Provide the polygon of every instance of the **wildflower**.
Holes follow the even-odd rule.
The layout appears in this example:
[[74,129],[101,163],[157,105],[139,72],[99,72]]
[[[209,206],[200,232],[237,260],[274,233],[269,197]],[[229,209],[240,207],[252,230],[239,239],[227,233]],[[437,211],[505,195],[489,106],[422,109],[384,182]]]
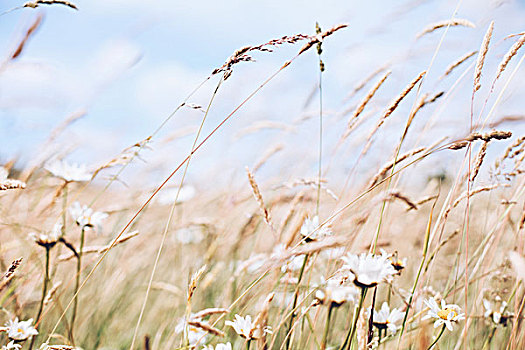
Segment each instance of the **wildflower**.
[[398,256],[397,250],[394,254],[388,254],[385,250],[381,249],[381,253],[383,257],[384,256],[389,260],[392,265],[392,267],[396,270],[398,274],[406,267],[407,258],[400,259]]
[[261,330],[261,327],[252,322],[250,314],[243,318],[242,316],[235,314],[235,321],[226,321],[225,324],[230,326],[241,336],[249,340],[262,338],[263,333],[272,333],[271,329],[268,326]]
[[26,340],[32,336],[38,334],[38,331],[31,325],[34,319],[29,319],[25,321],[20,321],[16,317],[15,320],[11,320],[6,324],[8,337],[13,340],[18,341]]
[[358,294],[358,290],[354,287],[346,286],[342,285],[342,282],[335,279],[329,279],[326,283],[325,289],[319,289],[315,294],[315,299],[319,301],[320,303],[330,305],[336,307],[340,306],[346,302],[354,302]]
[[373,325],[380,330],[387,329],[391,331],[394,335],[399,327],[395,323],[403,319],[404,315],[401,311],[395,308],[390,310],[388,303],[384,302],[381,307],[380,311],[373,310]]
[[232,346],[230,342],[226,343],[220,343],[215,346],[215,349],[214,347],[210,345],[208,346],[204,346],[202,350],[232,350]]
[[318,216],[314,216],[312,219],[306,218],[303,223],[300,230],[301,235],[304,237],[306,242],[318,240],[333,234],[328,224],[321,227],[319,227],[319,220]]
[[91,174],[87,170],[85,165],[81,165],[74,163],[69,163],[64,160],[57,160],[47,165],[46,164],[45,169],[51,173],[56,177],[60,178],[67,182],[80,182],[89,181],[91,178]]
[[392,280],[393,275],[395,275],[396,271],[392,266],[389,260],[382,256],[375,256],[371,254],[364,254],[358,255],[352,254],[348,254],[341,258],[344,262],[342,270],[348,270],[350,273],[354,283],[361,288],[368,288],[373,287],[384,281],[389,282]]
[[60,238],[62,234],[62,224],[57,222],[54,226],[52,231],[48,233],[42,233],[38,234],[34,232],[30,233],[30,237],[39,245],[46,248],[51,248],[57,243]]
[[14,341],[12,341],[7,344],[8,345],[2,346],[2,350],[13,350],[11,349],[20,350],[22,347],[23,346],[19,344],[15,344]]
[[89,227],[94,228],[95,226],[99,232],[102,227],[102,221],[109,216],[108,214],[103,212],[96,212],[90,208],[85,205],[81,206],[79,202],[75,202],[69,209],[69,213],[79,226],[83,227]]
[[497,325],[501,324],[501,325],[505,326],[510,318],[513,317],[513,314],[506,311],[507,302],[503,301],[498,311],[493,310],[492,303],[486,299],[483,299],[483,303],[485,310],[484,317],[493,321]]
[[441,305],[438,305],[435,299],[431,296],[425,303],[430,309],[427,315],[422,318],[424,319],[435,318],[434,329],[443,324],[451,331],[453,330],[452,323],[456,323],[466,318],[465,317],[464,314],[460,314],[461,308],[454,304],[447,304],[443,298],[441,301]]

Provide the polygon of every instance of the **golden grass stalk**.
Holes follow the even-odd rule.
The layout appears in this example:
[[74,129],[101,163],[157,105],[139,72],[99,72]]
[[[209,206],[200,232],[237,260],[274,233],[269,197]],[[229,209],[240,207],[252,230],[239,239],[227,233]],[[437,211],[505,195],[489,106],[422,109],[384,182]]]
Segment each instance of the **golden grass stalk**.
[[214,336],[224,337],[225,333],[218,329],[210,325],[200,321],[196,320],[190,320],[189,319],[188,324],[189,325],[200,328],[211,334],[216,335]]
[[333,27],[328,30],[317,35],[311,38],[309,42],[304,45],[300,50],[297,55],[298,56],[300,55],[309,49],[316,44],[320,43],[326,37],[331,35],[337,31],[344,28],[348,26],[347,24],[340,24]]
[[261,167],[275,154],[281,151],[284,147],[282,144],[277,144],[277,145],[273,147],[265,153],[261,159],[254,165],[253,169],[253,173],[256,173],[259,169]]
[[409,208],[406,210],[416,210],[419,208],[418,207],[408,196],[404,194],[400,191],[396,189],[395,189],[388,191],[388,192],[385,198],[385,200],[389,201],[393,199],[398,199],[404,202]]
[[525,34],[523,34],[517,42],[512,46],[499,64],[495,80],[494,81],[498,80],[501,75],[506,68],[511,59],[517,54],[518,50],[522,47],[525,42]]
[[20,265],[23,259],[24,258],[20,258],[13,261],[8,269],[5,273],[3,277],[6,279],[10,278],[15,272]]
[[195,319],[202,319],[205,317],[213,315],[229,313],[231,311],[230,310],[223,308],[206,308],[208,309],[204,309],[194,314],[193,317]]
[[44,300],[43,305],[44,309],[51,301],[52,303],[55,294],[58,289],[62,284],[62,282],[58,281],[60,282],[55,283],[51,289],[49,291],[46,296]]
[[481,86],[480,82],[482,70],[486,56],[492,36],[494,25],[494,20],[490,24],[488,29],[484,37],[478,56],[474,74],[474,92],[478,91]]
[[430,255],[426,263],[424,273],[428,270],[430,264],[433,260],[442,247],[444,246],[454,238],[460,231],[459,229],[456,229],[447,237],[442,241],[439,244],[433,251]]
[[496,185],[492,185],[480,187],[474,189],[468,193],[468,191],[463,192],[456,200],[453,204],[452,207],[454,208],[458,206],[461,201],[467,198],[467,194],[469,198],[470,197],[482,192],[487,192],[495,189],[499,187],[508,187],[511,185],[505,184],[494,184]]
[[457,18],[459,19],[450,19],[441,21],[431,24],[424,28],[421,32],[416,35],[416,38],[419,38],[438,29],[446,27],[450,27],[461,26],[466,27],[475,28],[475,24],[470,21],[466,19],[461,19]]
[[199,280],[202,276],[207,268],[207,265],[203,265],[202,267],[193,274],[188,285],[188,290],[187,299],[188,303],[192,298],[197,287],[197,284]]
[[355,86],[353,89],[345,99],[345,101],[349,100],[350,99],[356,94],[360,91],[374,78],[380,73],[384,71],[387,67],[386,65],[381,67],[380,67],[374,71]]
[[473,51],[464,55],[452,63],[446,68],[445,72],[440,78],[440,80],[449,75],[453,72],[453,70],[469,59],[471,57],[475,55],[479,51]]
[[481,166],[486,155],[487,147],[489,142],[488,141],[484,141],[480,148],[476,157],[474,165],[469,181],[472,182],[474,181],[478,174]]
[[250,185],[252,189],[253,194],[258,204],[263,217],[265,222],[271,227],[273,227],[271,222],[271,218],[269,210],[267,209],[262,196],[260,192],[259,188],[256,182],[253,173],[248,169],[250,168],[246,167],[246,170]]
[[38,15],[33,23],[28,29],[25,34],[23,38],[19,43],[16,48],[10,56],[9,59],[12,60],[17,58],[22,52],[26,44],[31,37],[36,31],[39,27],[42,22],[43,17],[42,15]]
[[397,157],[397,161],[396,159],[390,161],[383,166],[377,174],[373,177],[371,181],[367,187],[369,189],[375,186],[379,182],[386,177],[388,171],[392,169],[393,166],[414,155],[423,152],[425,149],[425,147],[420,147],[405,153]]
[[373,136],[377,131],[381,127],[385,121],[395,110],[399,105],[402,100],[406,97],[415,86],[423,77],[426,73],[426,71],[423,71],[407,85],[403,91],[394,99],[393,99],[388,107],[385,111],[375,127],[370,133],[367,138],[367,143],[362,153],[366,153],[371,145],[371,140]]
[[36,8],[40,6],[41,5],[52,5],[57,4],[66,6],[76,10],[78,10],[77,6],[74,4],[68,1],[60,0],[34,0],[36,1],[31,1],[27,2],[22,5],[24,7],[32,8]]
[[372,98],[391,73],[389,69],[383,76],[369,91],[365,97],[361,102],[354,112],[351,118],[349,119],[348,124],[348,129],[351,129],[356,120],[363,111],[368,103]]

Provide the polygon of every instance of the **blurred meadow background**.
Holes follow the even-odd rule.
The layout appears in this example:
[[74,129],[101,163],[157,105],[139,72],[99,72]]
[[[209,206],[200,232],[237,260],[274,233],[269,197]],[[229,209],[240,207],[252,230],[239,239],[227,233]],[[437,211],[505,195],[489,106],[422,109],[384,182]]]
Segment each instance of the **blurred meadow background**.
[[525,117],[524,106],[525,0],[281,1],[102,1],[14,0],[0,4],[0,140],[0,346],[4,349],[517,349],[525,348],[524,316],[525,242]]

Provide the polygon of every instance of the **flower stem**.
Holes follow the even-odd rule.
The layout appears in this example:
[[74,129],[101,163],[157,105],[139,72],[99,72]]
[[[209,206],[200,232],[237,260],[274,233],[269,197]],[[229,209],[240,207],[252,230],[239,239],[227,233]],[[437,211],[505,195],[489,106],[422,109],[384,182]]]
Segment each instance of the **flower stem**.
[[[44,305],[44,301],[46,297],[48,284],[49,280],[49,269],[50,251],[51,247],[46,247],[46,252],[44,272],[44,277],[42,287],[42,293],[40,302],[39,307],[39,309],[35,318],[36,322],[37,326],[39,324],[43,309]],[[31,350],[33,346],[36,337],[32,337],[29,348]]]
[[251,343],[251,339],[248,339],[247,341],[246,350],[249,350],[250,348]]
[[80,243],[77,257],[77,261],[76,280],[74,292],[74,301],[71,319],[71,335],[72,341],[74,344],[73,336],[75,319],[76,319],[78,304],[78,292],[80,284],[80,280],[82,264],[82,259],[83,251],[85,236],[85,228],[86,227],[82,226],[80,239]]
[[330,324],[333,308],[334,310],[334,304],[332,303],[331,302],[328,308],[328,311],[325,328],[322,340],[321,346],[321,350],[325,350],[326,349],[326,345],[328,338]]
[[366,297],[367,288],[366,287],[361,289],[361,297],[358,305],[354,313],[351,327],[346,337],[344,342],[339,349],[340,350],[344,350],[345,348],[350,349],[352,344],[352,341],[356,331],[357,322],[359,317],[360,312],[364,303],[364,301]]
[[305,270],[309,256],[309,254],[306,254],[304,258],[303,264],[300,271],[294,295],[294,299],[292,307],[292,313],[290,317],[290,320],[287,332],[286,331],[287,336],[286,345],[285,349],[288,350],[290,345],[291,334],[288,334],[291,332],[295,315],[295,309],[297,305],[298,295],[299,286]]
[[429,350],[433,348],[436,344],[444,332],[445,328],[445,325],[443,325],[441,330],[439,334],[435,340],[433,342],[428,348],[427,350]]

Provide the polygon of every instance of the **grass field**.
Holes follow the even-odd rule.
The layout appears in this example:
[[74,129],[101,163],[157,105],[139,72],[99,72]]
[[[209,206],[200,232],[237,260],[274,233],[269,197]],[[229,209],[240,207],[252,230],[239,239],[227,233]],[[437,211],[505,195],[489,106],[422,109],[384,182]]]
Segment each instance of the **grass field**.
[[[501,114],[498,108],[516,100],[509,87],[523,75],[525,33],[494,33],[495,21],[483,26],[454,16],[413,32],[416,41],[434,35],[434,46],[425,52],[426,64],[406,80],[384,92],[394,73],[411,64],[410,59],[362,73],[363,80],[350,82],[353,87],[342,109],[335,111],[323,104],[325,74],[337,74],[324,59],[329,41],[353,28],[337,23],[314,25],[311,33],[293,34],[239,48],[213,71],[185,100],[174,101],[175,110],[140,140],[102,163],[87,165],[63,152],[50,153],[57,135],[66,131],[79,116],[72,115],[53,130],[39,158],[23,163],[13,154],[0,169],[0,318],[0,344],[3,349],[449,349],[525,349],[524,313],[525,281],[525,139],[522,114]],[[223,179],[229,170],[224,159],[218,157],[205,185],[192,184],[187,180],[195,158],[213,149],[216,138],[262,90],[271,89],[275,79],[296,67],[305,56],[316,57],[311,69],[319,77],[308,105],[314,106],[307,141],[291,149],[277,142],[265,148],[244,148],[253,160],[229,183]],[[245,99],[215,121],[207,120],[219,100],[228,94],[228,81],[242,65],[255,65],[284,47],[294,53],[243,95]],[[160,133],[168,126],[191,140],[180,161],[166,155],[161,161],[172,170],[159,176],[147,157],[155,157]],[[457,48],[454,61],[444,62],[438,54],[448,31],[460,30],[478,31],[480,40]],[[276,128],[284,140],[292,132],[282,125],[265,121],[246,129],[229,131],[257,141],[263,131]],[[38,15],[6,58],[3,70],[20,57],[42,21]],[[187,109],[200,111],[199,127],[188,135],[173,119]],[[470,114],[458,117],[462,125],[443,129],[439,119],[451,103]],[[74,3],[52,0],[25,3],[30,8],[64,6],[75,12]],[[204,100],[194,101],[194,95],[205,87],[212,91]],[[270,108],[277,108],[288,97],[284,95]],[[305,164],[314,159],[314,169]]]

